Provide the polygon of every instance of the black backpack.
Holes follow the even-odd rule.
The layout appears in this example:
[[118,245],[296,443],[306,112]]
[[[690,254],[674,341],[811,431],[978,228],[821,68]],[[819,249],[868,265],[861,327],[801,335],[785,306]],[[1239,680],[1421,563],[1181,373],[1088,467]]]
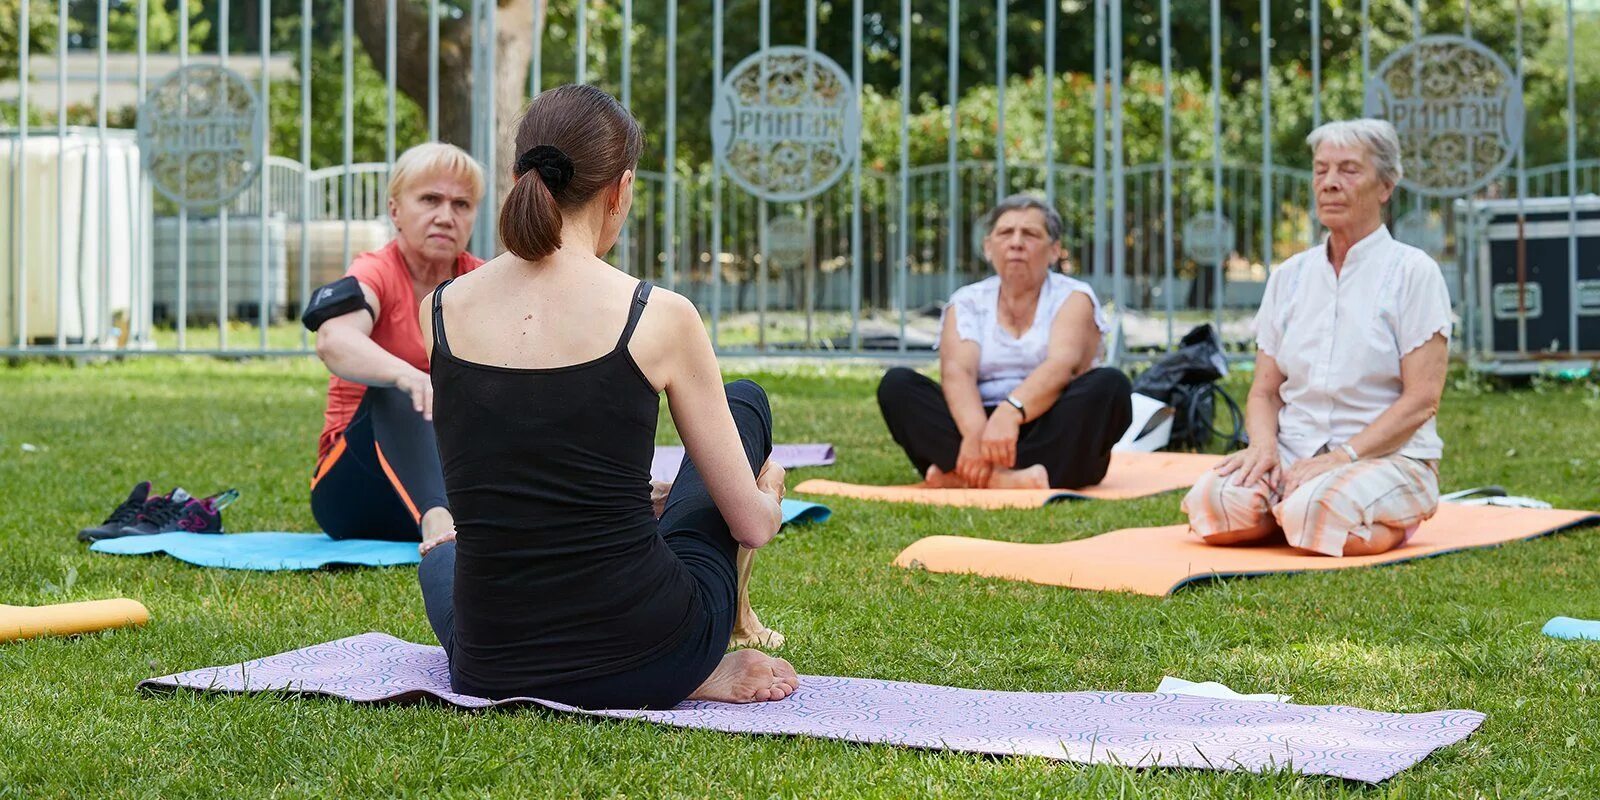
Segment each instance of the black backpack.
[[[1227,372],[1227,363],[1219,337],[1210,324],[1202,324],[1186,334],[1175,351],[1155,363],[1132,382],[1134,391],[1167,403],[1175,412],[1168,448],[1198,450],[1209,447],[1215,437],[1223,437],[1229,450],[1247,446],[1248,438],[1244,430],[1243,415],[1238,405],[1217,383]],[[1231,421],[1231,427],[1226,431],[1218,430],[1214,420],[1219,397]]]

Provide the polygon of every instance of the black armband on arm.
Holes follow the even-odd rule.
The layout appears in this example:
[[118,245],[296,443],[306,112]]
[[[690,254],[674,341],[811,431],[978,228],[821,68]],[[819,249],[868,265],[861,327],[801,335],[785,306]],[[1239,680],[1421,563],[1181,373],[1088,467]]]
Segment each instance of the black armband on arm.
[[358,280],[352,276],[345,276],[313,291],[309,302],[302,315],[302,322],[308,330],[315,332],[328,320],[362,309],[375,316]]

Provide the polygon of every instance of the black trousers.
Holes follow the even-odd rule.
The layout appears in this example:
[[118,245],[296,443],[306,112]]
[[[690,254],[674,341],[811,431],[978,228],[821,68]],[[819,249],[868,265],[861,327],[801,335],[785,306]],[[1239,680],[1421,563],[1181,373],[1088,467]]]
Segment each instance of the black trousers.
[[[672,708],[690,695],[711,673],[726,652],[737,611],[737,544],[691,458],[685,456],[658,524],[658,533],[694,579],[704,617],[679,646],[657,658],[622,672],[504,695],[534,696],[584,708]],[[455,542],[448,542],[428,552],[419,568],[419,581],[430,626],[448,654],[452,650],[454,623],[453,593],[456,580],[469,581],[474,577],[455,573]],[[758,473],[772,451],[771,410],[763,388],[751,381],[741,380],[726,385],[727,398],[753,475]],[[473,695],[472,687],[458,686],[456,690]]]
[[[1096,368],[1074,379],[1051,408],[1035,419],[1021,426],[1016,449],[1016,468],[1044,465],[1052,488],[1077,489],[1101,482],[1108,468],[1111,449],[1131,423],[1131,384],[1125,375],[1113,368]],[[933,464],[946,473],[954,471],[962,439],[938,382],[905,367],[891,368],[881,380],[876,395],[888,429],[922,477]]]
[[420,518],[434,507],[448,507],[440,459],[432,423],[415,410],[409,394],[393,388],[369,387],[337,444],[317,466],[310,497],[312,513],[324,532],[335,539],[421,540]]

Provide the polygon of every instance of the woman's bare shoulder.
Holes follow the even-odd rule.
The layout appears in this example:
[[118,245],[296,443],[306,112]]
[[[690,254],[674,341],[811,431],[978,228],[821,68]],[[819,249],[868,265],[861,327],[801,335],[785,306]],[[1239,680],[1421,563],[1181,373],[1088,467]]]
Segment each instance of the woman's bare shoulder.
[[659,286],[653,286],[640,322],[641,326],[648,326],[664,333],[681,332],[684,328],[701,324],[699,310],[686,296]]

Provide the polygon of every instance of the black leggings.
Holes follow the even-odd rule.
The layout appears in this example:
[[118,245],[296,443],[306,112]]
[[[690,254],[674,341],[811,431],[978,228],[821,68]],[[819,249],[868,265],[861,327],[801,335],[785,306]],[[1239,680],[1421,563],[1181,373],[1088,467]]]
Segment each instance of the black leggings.
[[[532,696],[585,708],[672,708],[690,695],[711,673],[726,652],[737,609],[737,545],[690,457],[684,457],[658,525],[659,533],[693,578],[704,615],[681,645],[657,658],[622,672],[500,695],[505,696]],[[471,580],[472,576],[455,574],[455,542],[448,542],[428,552],[419,568],[419,580],[429,624],[447,653],[453,652],[454,610],[453,595],[456,579]],[[771,410],[762,387],[745,379],[725,386],[728,402],[753,474],[757,473],[772,451]],[[472,687],[457,686],[457,691],[473,695]]]
[[[1016,448],[1016,467],[1045,466],[1051,488],[1076,489],[1100,483],[1108,468],[1111,449],[1131,423],[1131,385],[1126,376],[1114,368],[1096,368],[1074,378],[1051,408],[1021,427]],[[890,432],[922,477],[933,464],[948,474],[955,469],[962,438],[938,383],[906,367],[891,368],[880,382],[876,396]]]
[[434,507],[448,507],[440,461],[432,423],[415,411],[410,395],[397,389],[369,387],[333,449],[318,465],[312,484],[310,503],[315,520],[334,539],[370,539],[404,541],[421,541],[420,518]]

